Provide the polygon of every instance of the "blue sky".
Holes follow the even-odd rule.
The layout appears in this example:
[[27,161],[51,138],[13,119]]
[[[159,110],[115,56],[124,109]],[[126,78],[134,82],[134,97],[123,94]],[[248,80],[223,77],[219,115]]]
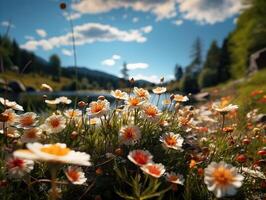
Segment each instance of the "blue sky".
[[119,76],[123,62],[127,62],[130,69],[130,76],[140,79],[146,79],[157,83],[162,75],[167,79],[172,79],[175,64],[178,63],[185,67],[190,61],[190,50],[193,42],[198,36],[202,39],[205,54],[212,40],[217,40],[220,44],[230,31],[234,29],[237,16],[242,6],[239,0],[125,0],[83,0],[67,1],[69,8],[65,11],[59,10],[59,0],[0,0],[0,34],[5,33],[7,25],[11,22],[10,36],[16,39],[23,48],[33,51],[47,60],[51,54],[55,53],[60,56],[64,66],[73,65],[73,56],[70,31],[69,12],[72,16],[76,36],[78,65],[111,73]]

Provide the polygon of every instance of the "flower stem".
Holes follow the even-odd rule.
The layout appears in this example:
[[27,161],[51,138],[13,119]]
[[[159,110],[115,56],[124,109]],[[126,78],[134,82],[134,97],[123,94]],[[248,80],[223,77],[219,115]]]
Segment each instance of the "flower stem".
[[159,93],[157,102],[156,106],[158,107],[160,98],[161,95]]
[[222,114],[222,123],[221,132],[223,132],[223,130],[225,122],[225,114]]
[[56,200],[57,198],[56,182],[56,178],[57,170],[55,166],[53,167],[51,167],[51,192],[52,190],[51,194],[51,198],[52,200]]

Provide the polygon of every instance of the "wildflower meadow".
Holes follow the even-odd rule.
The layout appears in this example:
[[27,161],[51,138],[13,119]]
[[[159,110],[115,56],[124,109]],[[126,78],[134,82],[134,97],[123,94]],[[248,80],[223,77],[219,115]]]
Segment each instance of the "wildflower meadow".
[[266,0],[79,0],[0,0],[0,200],[177,200],[266,200],[266,15]]
[[[49,92],[43,102],[47,107],[46,112],[37,114],[23,109],[20,105],[7,99],[1,98],[1,107],[3,111],[1,115],[1,196],[7,199],[114,199],[213,199],[232,196],[236,199],[242,199],[249,196],[251,200],[259,197],[265,184],[265,164],[264,157],[266,153],[264,132],[266,124],[252,123],[257,113],[249,112],[245,118],[246,127],[240,127],[243,123],[238,120],[238,105],[231,104],[229,98],[223,98],[214,102],[208,102],[195,106],[189,105],[189,97],[178,94],[173,94],[165,98],[166,87],[158,87],[150,91],[142,88],[132,87],[130,94],[119,90],[111,91],[111,95],[116,99],[112,105],[103,95],[90,102],[73,102],[66,97],[49,100]],[[155,93],[155,104],[151,102],[150,93]],[[162,98],[162,105],[158,105],[158,98]]]

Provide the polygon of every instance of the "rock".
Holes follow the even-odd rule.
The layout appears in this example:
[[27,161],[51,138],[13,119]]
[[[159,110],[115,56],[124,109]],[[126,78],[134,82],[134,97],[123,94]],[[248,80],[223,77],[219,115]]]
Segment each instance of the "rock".
[[5,85],[0,84],[0,93],[8,92],[12,92],[12,89],[10,87],[6,87]]
[[37,91],[34,87],[28,86],[27,88],[26,86],[26,91],[29,92],[36,92]]
[[206,101],[210,98],[210,94],[207,92],[204,92],[196,94],[192,97],[197,101]]
[[6,84],[5,80],[0,78],[0,85],[5,85]]
[[260,123],[265,123],[266,121],[266,114],[258,114],[254,119],[255,122]]
[[12,92],[12,89],[10,87],[6,86],[6,84],[5,80],[0,78],[0,93],[7,92]]
[[262,49],[258,51],[257,51],[250,56],[249,63],[248,73],[252,73],[257,71],[261,69],[266,66],[266,48],[264,48]]
[[26,87],[24,86],[25,85],[20,82],[21,81],[14,80],[12,82],[11,80],[8,84],[8,85],[12,90],[14,92],[24,92],[26,91]]

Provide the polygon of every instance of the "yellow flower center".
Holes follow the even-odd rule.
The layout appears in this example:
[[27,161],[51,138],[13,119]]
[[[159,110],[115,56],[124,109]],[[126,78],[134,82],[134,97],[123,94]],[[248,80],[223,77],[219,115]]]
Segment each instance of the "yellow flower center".
[[129,103],[131,104],[129,105],[136,106],[140,103],[140,100],[137,98],[133,98],[131,99],[130,99]]
[[71,169],[72,170],[68,170],[67,173],[67,174],[69,177],[73,182],[78,181],[80,176],[79,175],[78,171]]
[[37,130],[35,129],[30,129],[27,133],[27,138],[31,138],[32,139],[37,137],[37,133],[36,135]]
[[102,111],[104,107],[104,104],[102,103],[96,103],[92,105],[91,110],[92,113],[96,113]]
[[169,181],[172,182],[177,181],[178,180],[178,176],[174,175],[170,175],[168,178]]
[[139,91],[138,89],[138,93],[137,91],[139,97],[146,97],[146,95],[145,90],[141,89]]
[[20,120],[21,125],[24,126],[31,126],[34,122],[34,120],[31,115],[26,115],[28,116],[23,116]]
[[161,171],[157,166],[153,165],[149,165],[148,167],[147,165],[147,168],[149,172],[150,173],[154,175],[159,176],[161,172]]
[[123,95],[121,91],[116,91],[115,94],[115,96],[119,98],[123,97]]
[[131,139],[133,139],[135,135],[134,129],[132,128],[126,128],[124,131],[124,138],[128,140]]
[[157,109],[154,107],[152,106],[150,106],[145,109],[145,113],[150,116],[155,117],[157,113]]
[[165,141],[167,145],[172,146],[176,145],[177,142],[175,137],[171,136],[167,136],[166,138],[165,136]]
[[224,108],[229,104],[229,101],[227,99],[223,99],[220,104],[219,108],[223,109]]
[[55,118],[51,120],[50,123],[53,128],[55,128],[59,126],[60,124],[60,120],[57,118]]
[[40,150],[45,153],[58,156],[63,156],[67,155],[70,151],[70,149],[69,148],[65,148],[60,146],[56,144],[47,146],[41,148]]
[[233,176],[230,170],[223,167],[218,167],[220,168],[215,169],[213,173],[213,176],[216,183],[222,186],[224,186],[230,184],[233,180]]

